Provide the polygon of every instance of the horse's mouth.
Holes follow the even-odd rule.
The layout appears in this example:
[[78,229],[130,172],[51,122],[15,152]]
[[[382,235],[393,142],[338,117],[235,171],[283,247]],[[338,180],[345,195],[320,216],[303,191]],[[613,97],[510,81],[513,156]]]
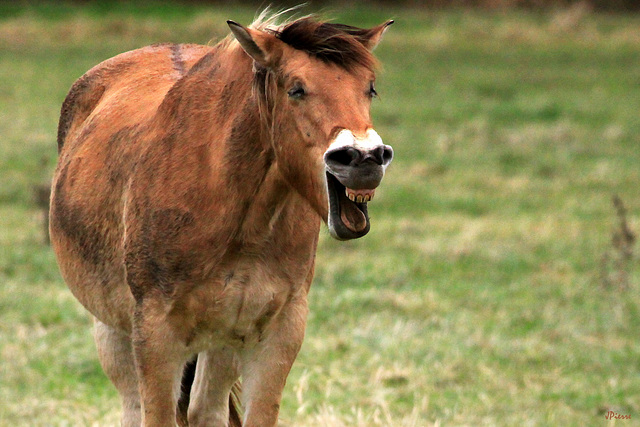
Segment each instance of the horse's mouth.
[[367,234],[370,229],[370,223],[367,208],[367,204],[373,197],[375,190],[371,189],[361,190],[355,190],[348,188],[339,182],[335,176],[328,172],[326,174],[329,199],[329,205],[328,224],[331,235],[338,240],[347,240],[359,238]]

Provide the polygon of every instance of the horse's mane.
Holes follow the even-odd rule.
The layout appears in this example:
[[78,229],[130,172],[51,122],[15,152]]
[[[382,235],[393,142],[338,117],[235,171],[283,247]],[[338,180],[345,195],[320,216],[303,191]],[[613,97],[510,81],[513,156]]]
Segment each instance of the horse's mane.
[[267,9],[251,25],[251,27],[272,33],[279,39],[295,49],[303,51],[312,56],[328,63],[332,63],[349,70],[358,65],[373,69],[377,63],[370,49],[366,46],[369,30],[342,24],[337,24],[324,21],[314,15],[310,15],[276,25],[275,21],[286,11],[270,15]]

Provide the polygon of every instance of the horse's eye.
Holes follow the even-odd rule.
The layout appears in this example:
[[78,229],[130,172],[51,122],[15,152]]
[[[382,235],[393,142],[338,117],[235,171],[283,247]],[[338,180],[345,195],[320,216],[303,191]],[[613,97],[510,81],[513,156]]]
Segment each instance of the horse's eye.
[[368,95],[373,98],[373,97],[377,97],[378,95],[377,91],[376,91],[374,82],[373,81],[370,83],[370,87],[369,90]]
[[306,92],[304,88],[299,84],[297,84],[291,88],[288,92],[288,96],[293,99],[299,99],[303,98],[306,94]]

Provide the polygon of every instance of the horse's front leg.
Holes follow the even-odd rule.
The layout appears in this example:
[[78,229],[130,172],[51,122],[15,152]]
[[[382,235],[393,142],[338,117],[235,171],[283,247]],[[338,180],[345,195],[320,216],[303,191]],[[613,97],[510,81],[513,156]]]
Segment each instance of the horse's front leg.
[[243,405],[245,410],[243,427],[264,427],[277,425],[280,403],[287,376],[302,344],[306,324],[307,310],[306,294],[302,294],[289,300],[280,312],[267,327],[255,347],[242,356],[243,394]]
[[229,425],[229,400],[230,392],[239,375],[238,361],[234,350],[228,346],[199,353],[197,362],[195,378],[191,391],[191,397],[188,412],[189,427],[207,426],[214,427],[225,427]]
[[138,304],[134,320],[133,345],[140,390],[142,421],[143,427],[176,427],[176,408],[180,390],[180,381],[186,358],[184,347],[175,335],[175,326],[169,323],[163,302],[149,298]]

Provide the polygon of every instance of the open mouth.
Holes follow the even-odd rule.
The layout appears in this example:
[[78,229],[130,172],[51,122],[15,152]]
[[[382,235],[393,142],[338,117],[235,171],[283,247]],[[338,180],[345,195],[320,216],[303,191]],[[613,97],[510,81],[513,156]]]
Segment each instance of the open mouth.
[[336,239],[343,240],[348,240],[358,238],[367,234],[370,228],[370,223],[367,208],[367,202],[373,198],[375,190],[371,189],[359,190],[354,190],[346,187],[334,176],[330,173],[326,172],[329,200],[329,214],[328,223],[330,232]]

